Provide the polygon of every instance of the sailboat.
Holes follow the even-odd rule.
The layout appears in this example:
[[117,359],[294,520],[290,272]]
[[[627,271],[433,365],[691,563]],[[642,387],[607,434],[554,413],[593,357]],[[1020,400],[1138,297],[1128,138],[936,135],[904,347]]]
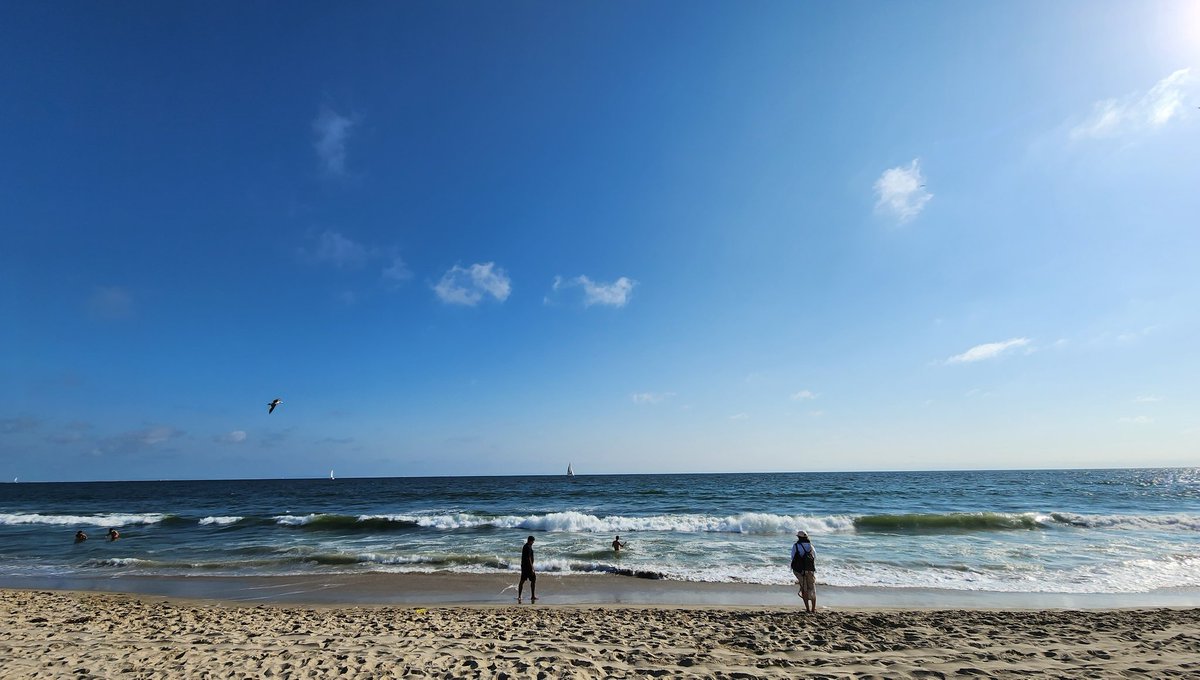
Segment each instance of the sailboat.
[[568,478],[572,478],[575,476],[572,467],[572,466],[569,462],[566,474]]
[[330,480],[334,480],[335,478],[333,469],[331,469],[329,473],[329,476]]

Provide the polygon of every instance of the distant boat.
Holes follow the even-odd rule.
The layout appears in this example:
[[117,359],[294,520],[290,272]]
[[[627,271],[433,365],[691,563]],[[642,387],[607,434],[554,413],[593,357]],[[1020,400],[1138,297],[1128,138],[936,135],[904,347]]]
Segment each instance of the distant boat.
[[572,467],[572,466],[569,462],[566,474],[568,478],[572,478],[575,476]]
[[335,478],[333,469],[331,469],[329,473],[329,476],[330,480],[334,480]]
[[14,477],[13,481],[14,485],[16,483],[18,483],[19,477]]

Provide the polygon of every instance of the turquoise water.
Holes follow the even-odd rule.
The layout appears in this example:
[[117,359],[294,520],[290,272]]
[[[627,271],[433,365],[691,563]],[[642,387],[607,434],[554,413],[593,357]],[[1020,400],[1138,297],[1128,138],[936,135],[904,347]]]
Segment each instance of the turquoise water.
[[[818,551],[818,582],[828,585],[1034,593],[1131,593],[1200,588],[1200,469],[1128,470],[580,476],[574,477],[489,477],[0,484],[0,575],[10,582],[23,577],[157,575],[262,575],[382,572],[449,572],[488,573],[516,571],[523,537],[534,534],[540,571],[566,573],[612,572],[685,581],[790,584],[787,560],[795,529],[807,529]],[[608,547],[618,533],[629,547],[617,557]],[[102,537],[108,527],[120,528],[122,539],[112,544]],[[71,540],[76,530],[88,532],[90,540],[76,545]]]

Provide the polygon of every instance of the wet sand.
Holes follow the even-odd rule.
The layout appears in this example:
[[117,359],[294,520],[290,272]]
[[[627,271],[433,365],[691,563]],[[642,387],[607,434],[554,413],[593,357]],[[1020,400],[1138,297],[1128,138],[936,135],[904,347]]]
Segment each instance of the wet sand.
[[[85,576],[0,577],[0,588],[97,591],[249,603],[357,605],[499,605],[513,602],[518,574],[481,574],[410,573],[316,574],[285,576]],[[1177,589],[1123,594],[1007,593],[916,588],[836,587],[817,585],[821,604],[837,608],[972,609],[1016,609],[1200,607],[1200,589]],[[539,574],[539,594],[544,605],[679,605],[800,607],[794,586],[738,583],[704,583],[645,579],[611,575],[559,575],[552,572]]]
[[829,610],[810,616],[793,607],[574,605],[469,605],[429,607],[382,605],[267,605],[100,593],[0,590],[0,678],[85,677],[167,678],[184,677],[522,677],[577,678],[664,676],[729,678],[844,677],[1050,676],[1090,678],[1137,674],[1153,677],[1196,677],[1200,672],[1200,609],[992,610]]

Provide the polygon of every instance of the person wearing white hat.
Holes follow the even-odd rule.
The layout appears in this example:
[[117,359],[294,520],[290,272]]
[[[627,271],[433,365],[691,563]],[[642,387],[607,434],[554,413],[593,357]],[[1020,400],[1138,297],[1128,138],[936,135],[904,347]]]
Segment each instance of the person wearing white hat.
[[790,565],[800,587],[798,595],[803,599],[807,613],[815,613],[816,607],[815,580],[815,551],[806,532],[801,530],[796,533],[797,540],[792,547]]

